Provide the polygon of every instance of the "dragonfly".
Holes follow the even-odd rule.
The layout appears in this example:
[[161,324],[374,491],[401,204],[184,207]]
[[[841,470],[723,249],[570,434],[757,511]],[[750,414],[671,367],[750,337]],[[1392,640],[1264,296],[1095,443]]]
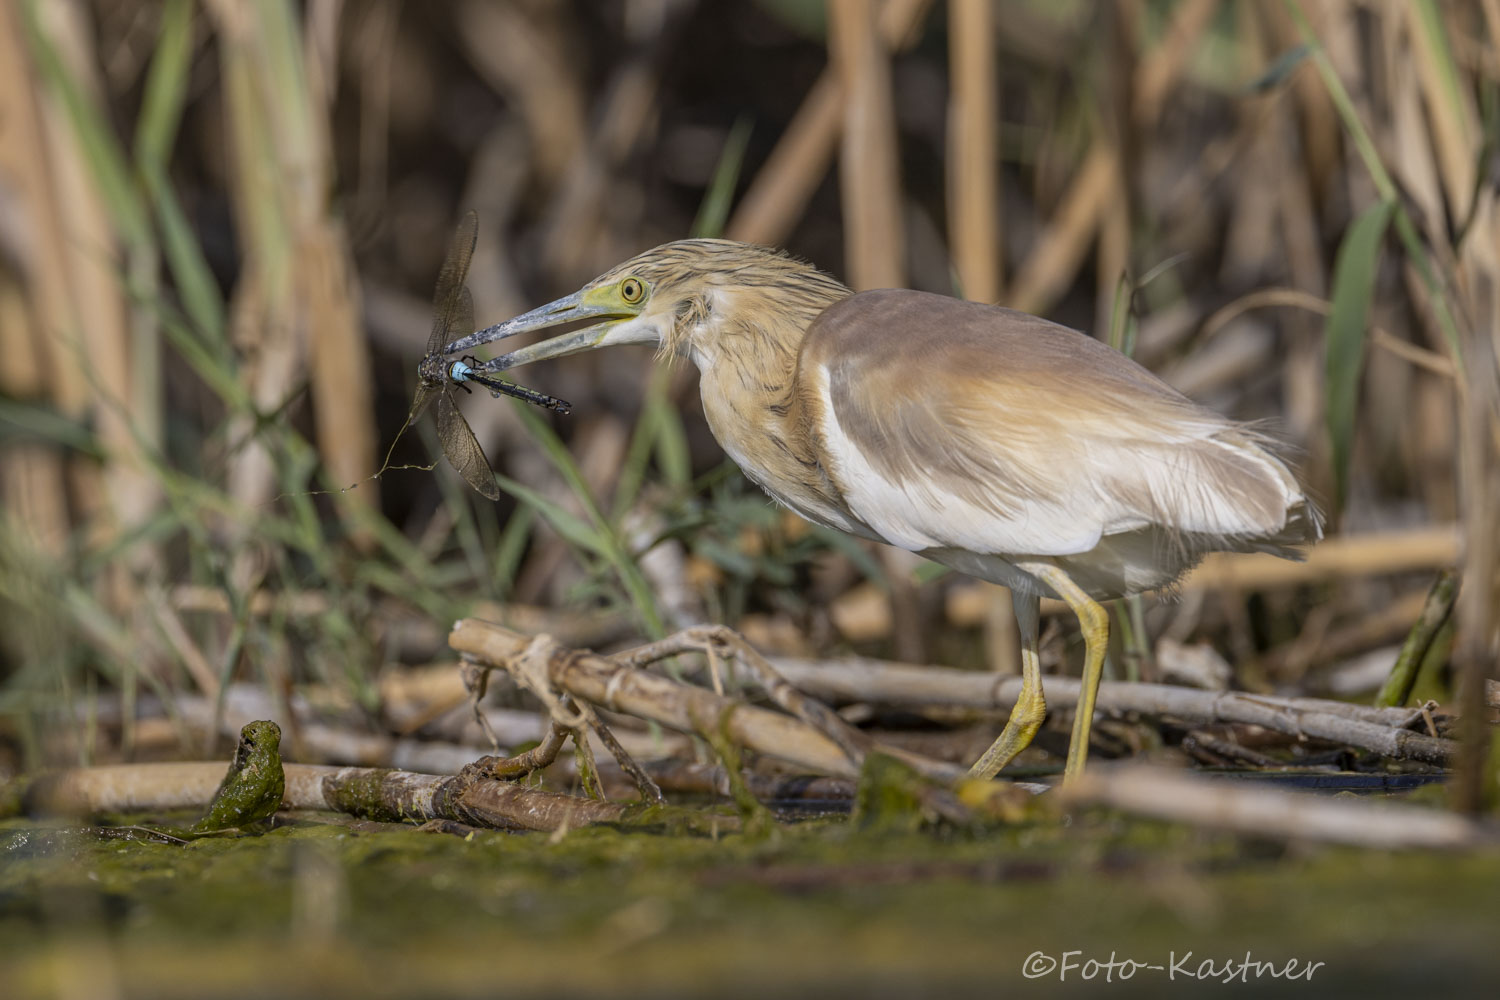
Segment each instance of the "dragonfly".
[[465,282],[477,238],[477,214],[470,210],[459,224],[439,274],[434,297],[434,320],[425,355],[418,364],[419,382],[407,424],[416,421],[435,400],[438,436],[449,463],[477,491],[493,501],[500,498],[493,471],[464,415],[459,410],[456,389],[470,393],[470,381],[489,389],[495,397],[505,394],[566,414],[572,410],[569,402],[476,370],[479,363],[472,355],[453,362],[443,356],[444,345],[474,330],[472,297]]

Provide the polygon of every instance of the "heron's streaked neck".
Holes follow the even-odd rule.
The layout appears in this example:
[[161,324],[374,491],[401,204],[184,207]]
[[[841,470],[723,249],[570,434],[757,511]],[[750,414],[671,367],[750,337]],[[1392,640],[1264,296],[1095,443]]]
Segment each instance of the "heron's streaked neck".
[[729,365],[748,383],[756,380],[763,385],[786,382],[795,366],[797,355],[806,330],[823,310],[853,293],[831,282],[819,289],[798,288],[794,295],[777,286],[758,286],[711,289],[694,298],[682,340],[684,351],[703,372]]
[[796,383],[798,352],[806,330],[821,311],[844,296],[830,294],[821,302],[793,303],[770,301],[738,289],[733,298],[711,304],[695,336],[688,340],[688,352],[701,371],[700,387],[705,416],[715,438],[746,475],[782,503],[810,519],[860,533],[861,527],[846,510],[809,444],[806,416]]

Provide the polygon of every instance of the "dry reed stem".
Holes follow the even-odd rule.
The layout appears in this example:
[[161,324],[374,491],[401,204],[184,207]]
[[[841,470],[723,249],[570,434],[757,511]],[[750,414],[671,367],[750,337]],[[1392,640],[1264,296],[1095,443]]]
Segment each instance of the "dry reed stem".
[[845,239],[845,279],[855,290],[904,287],[905,244],[896,133],[888,51],[877,33],[874,0],[829,0],[829,40],[831,57],[844,95],[844,113],[840,163],[840,187]]
[[[147,518],[160,502],[160,486],[148,475],[143,450],[160,447],[159,359],[144,349],[155,342],[152,316],[127,308],[124,285],[127,274],[148,286],[155,283],[154,262],[125,256],[101,191],[87,168],[88,156],[60,95],[45,89],[37,95],[50,202],[38,215],[55,239],[49,248],[56,253],[45,266],[58,269],[51,291],[65,296],[48,309],[42,334],[50,350],[51,380],[58,403],[75,415],[91,410],[106,458],[100,474],[109,488],[96,491],[92,486],[81,500],[87,509],[108,513],[90,525],[99,544]],[[100,104],[102,88],[91,38],[81,10],[70,5],[47,4],[36,7],[37,29],[47,37],[84,100]],[[151,559],[149,550],[135,558]]]
[[726,236],[731,239],[757,244],[772,245],[784,242],[794,229],[814,191],[825,176],[837,148],[843,116],[843,95],[836,77],[829,71],[817,80],[726,225]]
[[[1455,741],[1427,736],[1401,728],[1417,717],[1408,709],[1376,709],[1313,698],[1287,698],[1200,690],[1165,685],[1106,681],[1100,684],[1097,703],[1098,710],[1172,717],[1195,723],[1239,723],[1257,725],[1276,732],[1354,746],[1396,759],[1415,759],[1442,765],[1451,763],[1459,747]],[[772,663],[792,683],[809,695],[837,703],[868,702],[906,707],[957,707],[1008,710],[1020,693],[1021,679],[936,667],[921,667],[864,660],[838,661],[801,661],[779,658]],[[1044,677],[1045,700],[1054,708],[1075,706],[1081,682],[1073,678]]]
[[636,50],[615,69],[604,89],[604,96],[594,115],[593,128],[580,153],[572,159],[547,210],[541,238],[541,258],[549,269],[565,275],[581,275],[581,270],[603,269],[616,261],[590,258],[587,254],[597,248],[605,197],[612,173],[643,138],[657,112],[660,65],[679,24],[692,5],[674,1],[658,7],[664,21],[650,38],[628,38]]
[[[1200,330],[1200,339],[1208,340],[1238,317],[1251,310],[1270,307],[1291,307],[1305,310],[1325,317],[1330,314],[1332,307],[1327,300],[1308,292],[1289,288],[1268,288],[1249,293],[1220,308],[1205,320]],[[1370,330],[1371,343],[1399,358],[1433,373],[1448,378],[1455,378],[1455,368],[1451,360],[1438,353],[1400,339],[1382,327],[1372,326]]]
[[[33,225],[20,232],[16,212],[4,212],[3,260],[20,259],[24,256],[14,242],[31,248],[29,274],[13,274],[9,266],[0,269],[0,358],[0,391],[17,400],[52,398],[64,412],[78,413],[84,404],[80,372],[46,363],[49,354],[59,361],[64,354],[54,332],[63,328],[62,314],[66,307],[65,273],[55,226],[45,219],[52,204],[50,173],[43,156],[42,131],[25,48],[19,6],[0,4],[0,174],[21,204],[34,206]],[[63,553],[69,528],[64,459],[46,446],[13,444],[0,454],[3,509],[25,529],[37,551],[51,558]],[[48,375],[62,377],[65,381],[48,391]]]
[[[342,227],[331,218],[326,179],[332,175],[325,85],[337,77],[333,67],[319,65],[316,47],[296,48],[287,34],[296,31],[289,7],[273,4],[239,7],[217,0],[211,6],[224,54],[229,116],[236,150],[235,205],[251,280],[236,290],[237,312],[253,397],[264,413],[276,410],[287,398],[307,370],[319,452],[336,486],[364,482],[375,472],[376,454],[372,365],[358,310],[359,300]],[[251,450],[240,469],[237,496],[258,504],[267,500],[273,474],[264,455]],[[366,508],[377,500],[378,484],[364,483],[367,488],[339,494],[340,505]],[[365,545],[370,539],[355,527],[355,541]],[[249,317],[260,317],[266,326],[259,330]]]
[[1200,778],[1162,769],[1138,766],[1092,767],[1070,786],[1056,793],[1067,807],[1102,806],[1165,820],[1252,836],[1318,841],[1379,849],[1463,849],[1495,844],[1495,831],[1463,817],[1420,807],[1380,801],[1351,801],[1226,781]]
[[535,169],[547,186],[557,183],[586,141],[586,102],[576,60],[569,58],[568,42],[557,20],[560,11],[551,5],[498,4],[477,0],[467,0],[456,9],[462,43],[474,68],[496,91],[514,103],[526,128]]
[[1417,210],[1417,222],[1433,241],[1435,249],[1446,235],[1448,214],[1436,149],[1429,131],[1420,85],[1414,82],[1417,72],[1410,32],[1403,31],[1404,19],[1399,17],[1382,18],[1383,55],[1390,64],[1389,75],[1403,84],[1391,88],[1389,121],[1386,127],[1388,156],[1391,172],[1401,178],[1403,195]]
[[[1001,236],[997,143],[999,94],[995,61],[994,10],[989,0],[949,0],[949,37],[951,96],[949,110],[949,169],[948,220],[953,263],[963,295],[971,300],[989,303],[999,302],[1003,293],[1003,256]],[[986,657],[994,672],[1013,675],[1020,672],[1019,638],[1009,589],[991,586],[985,622]]]
[[[380,484],[366,481],[374,474],[378,447],[371,356],[360,316],[360,296],[343,226],[332,217],[325,178],[333,176],[329,129],[330,88],[338,77],[338,67],[322,63],[316,46],[278,51],[278,20],[264,10],[256,30],[247,37],[263,60],[252,71],[256,93],[270,104],[260,109],[261,124],[278,151],[270,179],[280,194],[278,224],[287,243],[274,251],[287,253],[293,279],[284,302],[285,321],[294,323],[293,350],[306,356],[318,449],[335,487],[358,482],[366,488],[338,495],[338,503],[347,507],[370,507],[378,503]],[[352,537],[360,547],[372,542],[355,517]]]
[[[615,641],[629,634],[632,626],[628,615],[608,611],[557,609],[531,604],[505,603],[482,600],[473,603],[473,615],[526,632],[546,632],[571,645],[596,646]],[[290,619],[314,618],[329,613],[336,605],[327,593],[317,591],[279,592],[257,589],[245,596],[249,615],[253,617],[284,616]],[[170,604],[178,612],[229,615],[231,610],[227,594],[221,589],[203,585],[183,584],[170,589]],[[379,636],[401,625],[400,618],[411,615],[408,605],[393,599],[378,603],[373,624]]]
[[1430,142],[1437,156],[1450,218],[1465,218],[1475,191],[1474,184],[1480,132],[1477,112],[1463,86],[1446,74],[1451,65],[1436,49],[1446,44],[1440,24],[1432,25],[1422,14],[1423,4],[1411,3],[1403,7],[1430,130]]
[[1295,641],[1270,651],[1263,661],[1263,667],[1269,675],[1276,677],[1302,677],[1314,661],[1333,662],[1370,650],[1404,636],[1426,603],[1426,590],[1414,590],[1406,593],[1388,602],[1370,608],[1358,620],[1322,634],[1313,642]]
[[1202,35],[1209,25],[1219,5],[1219,0],[1185,0],[1175,5],[1171,21],[1158,44],[1138,64],[1133,78],[1134,104],[1132,114],[1138,127],[1148,132],[1154,129],[1172,86],[1192,55]]
[[[811,196],[826,175],[837,148],[844,117],[844,94],[835,71],[831,67],[818,78],[731,216],[724,233],[730,239],[773,246],[784,242],[800,219]],[[888,49],[900,50],[923,20],[933,0],[887,0],[879,12],[880,38]]]
[[[1114,211],[1115,219],[1105,246],[1109,259],[1100,263],[1109,272],[1100,274],[1101,289],[1112,286],[1128,256],[1128,245],[1122,253],[1121,243],[1128,243],[1128,221],[1122,232],[1117,211],[1128,195],[1120,179],[1123,175],[1118,149],[1105,135],[1097,135],[1039,242],[1022,265],[1008,296],[1008,305],[1025,312],[1042,313],[1049,309],[1071,284],[1087,253],[1089,243]],[[1165,95],[1191,49],[1191,43],[1204,30],[1217,0],[1191,0],[1176,7],[1177,15],[1167,37],[1151,56],[1137,65],[1132,83],[1138,98],[1135,113],[1139,121],[1148,124],[1156,118]]]
[[150,610],[162,635],[185,668],[200,692],[211,699],[216,697],[220,687],[218,675],[187,630],[176,612],[162,595],[156,593],[150,602]]
[[1323,541],[1310,549],[1304,562],[1294,562],[1265,554],[1212,553],[1182,580],[1181,589],[1216,589],[1228,587],[1258,589],[1316,582],[1352,576],[1436,569],[1455,565],[1460,553],[1460,533],[1456,525],[1441,525],[1398,532],[1334,537]]
[[1045,231],[1021,267],[1007,294],[1007,305],[1025,312],[1040,313],[1046,311],[1067,289],[1086,255],[1089,244],[1097,230],[1102,213],[1112,196],[1118,193],[1117,179],[1120,169],[1118,152],[1106,138],[1096,137]]
[[[379,481],[370,479],[376,470],[377,452],[373,367],[360,316],[360,299],[343,226],[319,213],[317,217],[303,220],[304,234],[297,251],[299,292],[306,328],[317,447],[334,487],[359,483],[360,489],[337,494],[339,504],[364,507],[378,507]],[[373,538],[353,521],[350,537],[361,547],[369,545]]]
[[1117,297],[1134,293],[1133,281],[1121,286],[1121,278],[1131,278],[1131,204],[1124,177],[1117,174],[1113,180],[1113,191],[1108,194],[1101,210],[1095,267],[1096,301],[1094,328],[1097,337],[1106,338],[1110,335]]
[[949,0],[950,105],[948,110],[950,187],[947,207],[952,259],[964,297],[992,304],[1001,300],[1003,282],[998,189],[997,133],[998,95],[993,24],[994,11],[990,0]]
[[[1466,369],[1458,383],[1458,485],[1466,541],[1462,564],[1462,585],[1456,610],[1457,634],[1454,650],[1464,722],[1465,761],[1453,788],[1455,805],[1476,810],[1489,798],[1483,783],[1493,780],[1490,731],[1482,724],[1486,683],[1495,679],[1500,648],[1500,533],[1495,514],[1500,508],[1500,202],[1492,184],[1485,184],[1450,200],[1466,234],[1458,250],[1457,282],[1463,302]],[[1446,106],[1448,123],[1434,126],[1451,134],[1453,186],[1474,178],[1480,134],[1472,98],[1463,82],[1446,74],[1452,63],[1440,61],[1440,25],[1431,27],[1421,52],[1433,65],[1423,79],[1430,107],[1442,99]],[[1500,42],[1492,19],[1490,44]],[[1441,20],[1441,7],[1433,15]]]
[[[226,0],[214,0],[206,6],[217,30],[227,143],[234,168],[230,176],[229,193],[244,264],[232,295],[229,317],[230,338],[245,361],[242,377],[259,412],[275,412],[283,403],[304,367],[305,353],[293,315],[292,288],[294,278],[285,186],[291,178],[281,169],[282,143],[290,139],[276,134],[274,127],[280,98],[305,111],[305,95],[282,93],[271,70],[271,51],[277,47],[265,39],[266,24],[257,11],[268,14],[275,5],[238,5]],[[260,506],[271,498],[275,476],[272,459],[253,431],[251,417],[243,415],[231,422],[230,438],[250,443],[228,463],[228,494],[246,507]],[[295,163],[298,150],[287,149],[284,156]],[[228,532],[243,532],[243,525],[226,524]],[[244,570],[236,568],[235,583],[243,583]]]
[[[1461,585],[1457,603],[1454,653],[1464,749],[1459,772],[1451,786],[1453,806],[1461,811],[1477,813],[1493,796],[1492,755],[1493,737],[1483,719],[1485,681],[1494,679],[1500,642],[1500,581],[1496,581],[1500,557],[1500,530],[1495,513],[1500,510],[1500,342],[1493,325],[1500,320],[1500,275],[1493,266],[1473,268],[1471,290],[1480,301],[1472,312],[1491,328],[1469,328],[1464,346],[1466,365],[1461,382],[1469,388],[1458,400],[1458,479],[1465,543],[1461,565]],[[1471,245],[1489,246],[1496,239],[1493,226],[1470,241]],[[1465,264],[1475,259],[1466,251]]]
[[[1321,197],[1326,193],[1331,179],[1340,168],[1340,126],[1332,100],[1314,73],[1300,72],[1292,75],[1290,84],[1299,111],[1298,120],[1299,143],[1304,152],[1306,180],[1315,195]],[[1277,51],[1288,51],[1300,43],[1298,31],[1286,8],[1280,3],[1254,4],[1255,9],[1270,23],[1273,35],[1272,43]],[[1315,10],[1312,15],[1315,21],[1318,14]]]

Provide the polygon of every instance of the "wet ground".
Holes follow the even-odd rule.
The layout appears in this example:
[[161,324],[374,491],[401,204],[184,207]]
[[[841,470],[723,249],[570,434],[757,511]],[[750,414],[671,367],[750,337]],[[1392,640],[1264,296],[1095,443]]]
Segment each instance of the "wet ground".
[[876,996],[1148,995],[1209,987],[1245,995],[1492,994],[1500,973],[1500,854],[1433,855],[1290,846],[1097,814],[1064,821],[1045,819],[999,830],[861,831],[843,817],[809,820],[762,835],[685,836],[638,829],[590,828],[562,834],[446,833],[285,813],[263,836],[198,840],[184,845],[112,840],[26,821],[0,823],[0,995],[206,997],[583,995]]

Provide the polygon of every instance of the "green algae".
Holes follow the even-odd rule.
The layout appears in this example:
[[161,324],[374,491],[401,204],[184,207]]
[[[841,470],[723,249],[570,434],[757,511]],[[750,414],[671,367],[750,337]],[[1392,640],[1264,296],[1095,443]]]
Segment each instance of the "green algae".
[[392,825],[298,816],[257,838],[196,840],[184,846],[96,841],[68,830],[17,820],[0,823],[0,991],[18,997],[42,992],[52,962],[89,942],[104,949],[128,993],[169,996],[256,995],[255,968],[277,967],[278,994],[299,995],[289,984],[312,978],[324,993],[488,995],[544,987],[553,994],[627,988],[646,995],[716,989],[723,993],[865,991],[888,995],[937,990],[1009,993],[1028,986],[1020,967],[1033,952],[1152,958],[1173,950],[1223,959],[1245,954],[1326,962],[1313,987],[1400,982],[1454,984],[1496,971],[1494,888],[1500,884],[1500,854],[1439,855],[1296,848],[1100,813],[1078,816],[1073,823],[1039,822],[998,829],[864,830],[844,820],[784,826],[776,838],[647,831],[640,825],[583,828],[558,836],[474,831],[456,837]]
[[284,771],[279,751],[281,731],[275,721],[262,720],[249,723],[242,728],[235,754],[205,816],[190,828],[192,833],[201,834],[233,829],[253,829],[270,819],[280,808],[285,789]]

